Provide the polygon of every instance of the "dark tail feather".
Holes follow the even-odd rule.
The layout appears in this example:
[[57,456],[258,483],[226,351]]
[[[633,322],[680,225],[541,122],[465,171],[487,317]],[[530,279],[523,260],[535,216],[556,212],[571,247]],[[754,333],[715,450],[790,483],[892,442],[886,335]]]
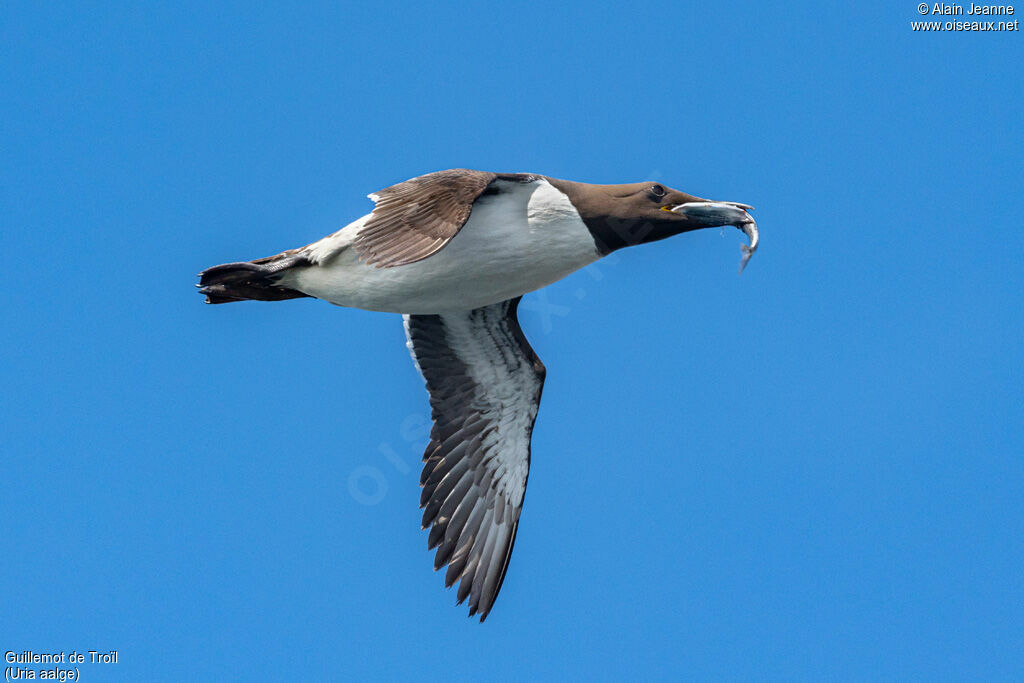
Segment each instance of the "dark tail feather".
[[251,262],[230,263],[212,267],[200,273],[199,293],[206,295],[206,303],[216,304],[247,300],[277,301],[309,296],[302,292],[277,285],[275,276],[284,270],[296,266],[309,265],[303,257],[294,255],[286,256],[281,255]]

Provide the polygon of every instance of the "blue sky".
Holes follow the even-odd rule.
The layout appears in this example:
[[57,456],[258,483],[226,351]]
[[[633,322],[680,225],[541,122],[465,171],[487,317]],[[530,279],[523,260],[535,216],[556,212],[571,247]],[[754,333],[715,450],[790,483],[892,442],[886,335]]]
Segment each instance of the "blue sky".
[[[0,645],[2,650],[119,650],[119,664],[82,670],[84,680],[225,680],[622,678],[787,679],[1020,678],[1024,673],[1024,389],[1021,255],[1024,50],[1021,33],[912,33],[915,3],[722,3],[449,6],[445,3],[293,4],[7,3],[0,9],[2,311]],[[396,316],[340,309],[314,300],[207,307],[193,291],[194,274],[212,264],[262,256],[315,240],[368,211],[367,193],[414,175],[450,167],[534,172],[589,182],[660,181],[693,194],[752,203],[762,231],[762,248],[738,278],[739,232],[708,230],[621,253],[523,300],[522,326],[549,368],[518,542],[502,594],[486,625],[468,619],[432,568],[416,503],[427,403]]]

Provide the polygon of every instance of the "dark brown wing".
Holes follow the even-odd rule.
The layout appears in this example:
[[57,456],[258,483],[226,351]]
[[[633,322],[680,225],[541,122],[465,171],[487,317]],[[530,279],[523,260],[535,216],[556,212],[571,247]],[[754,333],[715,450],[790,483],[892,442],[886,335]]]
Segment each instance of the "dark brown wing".
[[495,179],[529,183],[538,177],[526,174],[501,174],[465,169],[453,169],[426,174],[386,188],[370,196],[377,204],[369,219],[357,235],[353,245],[363,262],[382,268],[400,266],[422,260],[444,247],[458,232],[469,218],[474,203]]
[[479,613],[482,622],[490,611],[503,582],[513,548],[529,471],[531,438],[546,370],[521,332],[516,315],[519,298],[457,314],[404,316],[411,353],[427,383],[434,423],[421,477],[424,528],[431,527],[427,547],[436,549],[434,569],[449,565],[444,579],[447,587],[459,580],[458,603],[469,597],[470,616]]

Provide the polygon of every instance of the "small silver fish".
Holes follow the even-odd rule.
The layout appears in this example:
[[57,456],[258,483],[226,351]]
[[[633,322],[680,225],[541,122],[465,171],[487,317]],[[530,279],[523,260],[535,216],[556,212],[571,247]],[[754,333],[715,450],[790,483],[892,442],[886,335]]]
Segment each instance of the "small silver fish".
[[690,202],[679,205],[671,209],[674,213],[680,213],[705,221],[710,225],[718,226],[731,225],[735,226],[742,230],[749,240],[749,245],[741,245],[742,255],[738,272],[742,272],[758,247],[759,239],[759,234],[756,222],[748,212],[754,209],[750,205],[734,202],[718,201],[707,201],[705,202]]
[[759,239],[759,234],[756,222],[751,218],[749,222],[745,222],[739,227],[749,239],[749,245],[741,245],[741,249],[742,255],[738,271],[738,273],[742,273],[744,269],[758,247]]

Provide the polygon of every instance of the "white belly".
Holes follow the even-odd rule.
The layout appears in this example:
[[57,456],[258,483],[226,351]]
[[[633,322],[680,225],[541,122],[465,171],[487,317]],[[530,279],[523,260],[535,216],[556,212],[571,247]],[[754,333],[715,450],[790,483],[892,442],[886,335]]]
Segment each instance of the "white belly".
[[419,262],[391,268],[378,268],[361,263],[350,243],[369,216],[361,218],[334,235],[310,246],[310,255],[321,263],[287,272],[280,283],[335,304],[369,310],[415,314],[439,313],[469,310],[519,296],[558,280],[600,258],[593,238],[567,197],[544,180],[480,199],[463,229],[440,251]]

